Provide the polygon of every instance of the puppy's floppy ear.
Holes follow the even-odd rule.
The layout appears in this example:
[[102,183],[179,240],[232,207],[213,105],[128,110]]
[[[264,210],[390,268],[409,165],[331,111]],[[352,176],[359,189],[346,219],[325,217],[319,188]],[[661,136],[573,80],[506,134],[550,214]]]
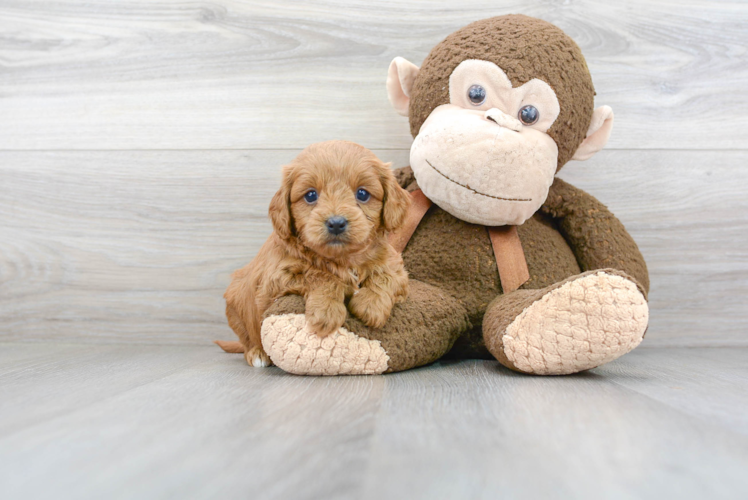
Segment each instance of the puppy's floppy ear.
[[403,223],[411,203],[411,198],[407,191],[400,187],[391,169],[391,163],[380,163],[380,176],[384,192],[382,214],[382,221],[385,229],[389,231],[393,231],[399,228]]
[[290,194],[293,183],[295,170],[292,163],[283,167],[282,172],[282,183],[281,187],[274,195],[269,206],[269,214],[274,229],[281,239],[288,240],[295,231],[291,211],[291,205]]

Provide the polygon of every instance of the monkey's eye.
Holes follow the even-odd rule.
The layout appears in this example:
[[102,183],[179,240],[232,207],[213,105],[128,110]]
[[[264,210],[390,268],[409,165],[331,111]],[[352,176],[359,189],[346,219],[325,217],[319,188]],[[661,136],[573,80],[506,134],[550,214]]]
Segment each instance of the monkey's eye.
[[356,199],[361,202],[365,203],[366,202],[370,199],[370,193],[366,190],[362,188],[359,188],[356,193]]
[[519,110],[518,117],[521,122],[526,125],[531,125],[537,122],[539,118],[539,112],[536,107],[530,105],[526,105]]
[[476,106],[481,105],[485,101],[486,97],[486,90],[482,86],[478,85],[472,85],[468,90],[468,97],[472,104]]
[[318,198],[318,194],[316,190],[309,190],[309,191],[305,193],[304,198],[306,202],[310,204],[316,202]]

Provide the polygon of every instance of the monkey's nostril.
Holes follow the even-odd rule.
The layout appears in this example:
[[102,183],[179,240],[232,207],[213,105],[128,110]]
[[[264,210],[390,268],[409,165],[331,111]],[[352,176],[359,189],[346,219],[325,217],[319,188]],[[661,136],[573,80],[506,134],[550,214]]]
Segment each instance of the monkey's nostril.
[[486,116],[486,120],[487,119],[494,122],[494,123],[498,124],[498,122],[494,117],[489,115],[490,116]]
[[340,216],[334,216],[327,219],[326,224],[328,232],[334,235],[338,235],[344,232],[347,228],[347,218]]

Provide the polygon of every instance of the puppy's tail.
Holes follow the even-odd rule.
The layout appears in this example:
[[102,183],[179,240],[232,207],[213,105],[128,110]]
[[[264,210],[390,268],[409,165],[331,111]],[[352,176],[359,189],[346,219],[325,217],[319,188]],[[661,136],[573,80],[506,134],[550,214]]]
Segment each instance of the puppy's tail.
[[227,341],[215,340],[214,343],[221,347],[225,352],[230,353],[244,353],[244,348],[239,341]]

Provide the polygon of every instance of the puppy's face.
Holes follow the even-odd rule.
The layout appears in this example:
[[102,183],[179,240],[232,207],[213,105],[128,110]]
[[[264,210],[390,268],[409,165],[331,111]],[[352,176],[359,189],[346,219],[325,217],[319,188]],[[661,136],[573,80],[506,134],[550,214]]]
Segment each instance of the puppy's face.
[[364,249],[381,230],[395,230],[402,224],[410,199],[406,192],[398,186],[388,165],[383,163],[367,149],[352,143],[340,141],[331,141],[312,145],[300,154],[291,164],[284,167],[282,187],[271,202],[270,212],[276,231],[283,238],[297,237],[303,245],[326,257],[335,258]]

